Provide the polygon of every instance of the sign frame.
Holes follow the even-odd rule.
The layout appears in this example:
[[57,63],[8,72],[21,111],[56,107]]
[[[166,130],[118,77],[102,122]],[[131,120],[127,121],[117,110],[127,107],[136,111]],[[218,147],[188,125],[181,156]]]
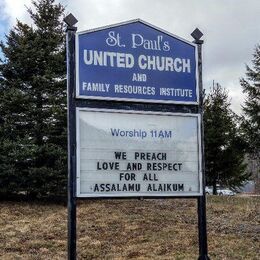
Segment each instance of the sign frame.
[[[76,99],[100,100],[109,101],[116,101],[137,102],[150,103],[171,104],[194,105],[199,105],[199,81],[198,58],[198,48],[197,44],[188,41],[165,30],[151,24],[140,19],[131,20],[114,24],[100,27],[92,29],[76,32],[75,48],[76,80]],[[92,96],[80,95],[79,90],[79,35],[91,33],[100,31],[121,26],[126,25],[133,23],[137,23],[137,22],[141,23],[153,29],[161,32],[167,35],[183,42],[190,45],[195,48],[194,53],[195,51],[195,64],[196,68],[195,71],[195,75],[196,87],[195,85],[196,93],[196,101],[176,101],[172,100],[150,99],[126,98],[112,97]]]
[[[196,44],[196,73],[197,77],[196,79],[197,103],[192,104],[184,103],[172,105],[162,102],[156,102],[142,103],[142,101],[135,103],[130,99],[128,103],[118,102],[108,102],[103,99],[102,100],[92,100],[89,98],[80,99],[76,97],[76,72],[75,65],[76,67],[75,41],[77,28],[75,26],[77,20],[71,13],[63,19],[67,25],[66,34],[67,70],[67,101],[68,143],[68,203],[67,207],[68,213],[68,260],[76,260],[77,256],[77,200],[84,199],[76,197],[76,111],[76,107],[94,108],[92,107],[103,108],[129,109],[147,111],[151,110],[158,111],[160,109],[165,113],[169,111],[184,113],[200,114],[201,122],[200,128],[201,132],[202,186],[203,190],[202,195],[190,197],[177,196],[175,197],[166,197],[169,198],[192,198],[197,200],[198,233],[199,243],[199,259],[210,259],[208,255],[207,234],[206,206],[205,181],[205,166],[204,143],[203,108],[203,100],[202,63],[202,45],[204,41],[200,39],[203,35],[203,34],[197,27],[191,34],[194,39],[193,43]],[[149,197],[148,199],[156,198],[157,199],[162,198],[158,196],[159,197]],[[138,198],[136,197],[124,197],[124,199],[133,198]],[[98,198],[101,199],[107,199],[108,197]],[[160,103],[156,107],[154,103]],[[141,21],[139,18],[137,21]]]
[[[197,113],[181,113],[163,112],[147,111],[133,110],[111,109],[104,109],[81,107],[77,107],[76,110],[76,154],[77,161],[76,162],[76,177],[77,181],[76,186],[76,194],[78,198],[123,198],[136,197],[151,198],[151,197],[155,198],[160,197],[160,198],[181,197],[193,197],[202,196],[203,192],[202,173],[202,167],[201,144],[201,115]],[[192,117],[197,118],[197,143],[198,151],[197,149],[198,155],[198,180],[199,192],[196,192],[188,194],[184,192],[173,194],[155,194],[149,195],[142,193],[130,195],[127,193],[118,195],[117,193],[113,194],[98,194],[94,195],[94,194],[87,195],[80,192],[80,133],[80,129],[79,125],[80,117],[79,115],[80,111],[84,111],[102,113],[114,113],[129,114],[152,115],[172,116],[187,117]]]

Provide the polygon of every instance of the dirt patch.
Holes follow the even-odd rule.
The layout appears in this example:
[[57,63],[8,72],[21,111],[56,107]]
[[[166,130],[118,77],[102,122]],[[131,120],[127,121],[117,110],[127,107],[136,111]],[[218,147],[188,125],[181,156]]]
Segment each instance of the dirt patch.
[[[107,200],[85,201],[78,202],[77,221],[77,243],[78,259],[198,259],[198,237],[196,199],[166,199],[164,200]],[[0,214],[0,259],[67,259],[67,212],[66,207],[59,205],[37,204],[6,202],[2,202]],[[227,197],[207,196],[208,224],[208,236],[209,254],[212,259],[258,259],[259,255],[260,197]]]

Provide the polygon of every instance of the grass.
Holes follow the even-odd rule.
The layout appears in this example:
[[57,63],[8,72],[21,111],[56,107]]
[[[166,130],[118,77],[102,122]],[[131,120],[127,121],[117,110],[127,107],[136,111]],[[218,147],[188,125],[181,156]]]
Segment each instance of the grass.
[[[77,223],[77,241],[78,259],[194,259],[198,258],[198,239],[196,201],[191,199],[166,199],[164,200],[102,200],[82,201],[78,202]],[[1,202],[0,215],[0,259],[67,259],[67,212],[65,206],[57,204],[46,204],[19,202]],[[227,197],[209,196],[207,204],[208,226],[208,236],[209,256],[213,259],[259,259],[260,242],[259,238],[260,230],[260,197]]]

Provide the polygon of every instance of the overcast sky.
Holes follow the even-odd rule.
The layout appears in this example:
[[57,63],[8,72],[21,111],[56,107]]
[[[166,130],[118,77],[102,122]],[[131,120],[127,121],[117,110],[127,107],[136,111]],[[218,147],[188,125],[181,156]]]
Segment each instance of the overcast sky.
[[[213,80],[228,89],[232,105],[232,109],[239,114],[244,97],[238,80],[245,75],[245,64],[250,64],[256,43],[260,43],[260,0],[147,0],[60,0],[61,3],[66,6],[66,13],[72,12],[79,21],[77,25],[79,31],[139,18],[165,30],[188,40],[192,41],[191,32],[197,27],[204,33],[203,58],[203,76],[204,88],[209,89],[212,85]],[[3,39],[4,35],[15,23],[17,18],[26,23],[31,23],[25,7],[31,7],[31,0],[0,0],[0,38]]]

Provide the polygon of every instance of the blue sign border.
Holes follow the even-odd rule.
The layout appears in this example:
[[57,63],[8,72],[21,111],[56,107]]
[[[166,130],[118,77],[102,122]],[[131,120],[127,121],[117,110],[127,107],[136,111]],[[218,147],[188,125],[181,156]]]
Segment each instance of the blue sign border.
[[[140,19],[131,20],[111,25],[96,28],[79,32],[76,33],[76,98],[79,99],[103,100],[118,101],[138,102],[151,103],[178,104],[197,105],[199,104],[199,100],[198,77],[198,68],[197,45],[182,38],[166,31],[162,29],[148,23]],[[112,97],[94,96],[80,95],[79,90],[79,47],[78,49],[79,43],[79,35],[91,33],[100,31],[125,25],[131,24],[137,22],[141,23],[151,28],[166,34],[171,37],[173,37],[185,43],[190,45],[195,48],[196,77],[195,79],[196,83],[196,101],[179,101],[173,100],[153,99],[148,99],[130,98]]]

